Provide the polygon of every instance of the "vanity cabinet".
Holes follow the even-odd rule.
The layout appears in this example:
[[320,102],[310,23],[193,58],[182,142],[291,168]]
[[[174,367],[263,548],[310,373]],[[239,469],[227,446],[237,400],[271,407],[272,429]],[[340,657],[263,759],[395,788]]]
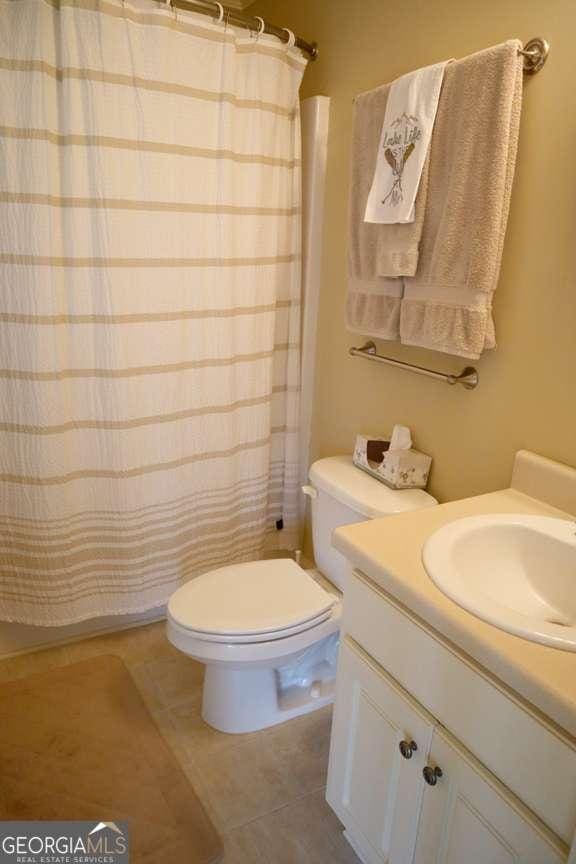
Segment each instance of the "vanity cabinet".
[[[339,664],[327,792],[328,801],[343,823],[348,838],[366,864],[560,864],[568,861],[576,813],[576,752],[499,691],[490,701],[473,676],[475,672],[460,661],[459,679],[449,664],[457,658],[442,654],[443,646],[360,574],[351,575],[345,591],[343,636]],[[544,790],[519,795],[529,777]],[[556,772],[547,776],[538,774],[542,749],[546,766]],[[381,644],[385,644],[386,668],[379,656]],[[433,701],[444,689],[452,698]],[[478,741],[476,752],[462,741]],[[506,746],[514,757],[508,761],[503,756]],[[495,689],[493,684],[482,679],[482,683]],[[398,639],[403,627],[406,639]]]
[[402,862],[411,860],[410,854],[414,850],[423,782],[422,775],[433,734],[433,724],[387,678],[362,659],[345,641],[340,648],[338,694],[332,735],[328,790],[328,801],[355,836],[365,838],[374,854],[366,859],[370,862]]

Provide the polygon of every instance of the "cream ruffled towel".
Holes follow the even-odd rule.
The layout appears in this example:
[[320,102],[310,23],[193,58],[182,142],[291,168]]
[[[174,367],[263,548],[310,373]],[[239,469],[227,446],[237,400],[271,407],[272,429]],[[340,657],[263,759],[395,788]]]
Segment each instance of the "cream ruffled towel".
[[447,67],[431,147],[426,208],[416,276],[405,279],[401,307],[400,336],[401,342],[470,358],[478,358],[484,350],[495,347],[495,333],[492,315],[492,298],[498,281],[509,208],[516,157],[522,97],[523,64],[518,39],[505,43],[469,56]]
[[364,222],[366,203],[371,187],[390,85],[383,86],[355,98],[349,209],[348,279],[348,293],[346,315],[348,329],[367,335],[393,340],[399,338],[400,308],[403,286],[401,279],[391,277],[415,274],[418,260],[418,247],[422,229],[427,183],[428,159],[425,163],[415,206],[415,219],[414,223],[385,225]]
[[348,329],[378,338],[389,339],[475,359],[486,349],[496,346],[491,304],[499,273],[516,157],[522,94],[522,61],[519,40],[513,40],[447,65],[430,149],[416,201],[414,224],[375,225],[362,222],[372,177],[389,85],[362,95],[356,99],[350,201],[349,285],[346,315]]

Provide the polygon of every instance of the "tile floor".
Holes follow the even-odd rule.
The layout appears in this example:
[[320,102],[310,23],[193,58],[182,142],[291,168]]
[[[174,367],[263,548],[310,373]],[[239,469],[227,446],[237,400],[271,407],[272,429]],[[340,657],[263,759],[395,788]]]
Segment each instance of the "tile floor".
[[103,653],[117,654],[124,660],[159,727],[207,808],[224,841],[225,851],[224,864],[356,864],[358,859],[342,835],[342,827],[324,800],[331,717],[331,709],[324,709],[261,732],[232,736],[217,732],[203,722],[200,715],[203,667],[174,649],[165,639],[163,622],[0,661],[0,682]]

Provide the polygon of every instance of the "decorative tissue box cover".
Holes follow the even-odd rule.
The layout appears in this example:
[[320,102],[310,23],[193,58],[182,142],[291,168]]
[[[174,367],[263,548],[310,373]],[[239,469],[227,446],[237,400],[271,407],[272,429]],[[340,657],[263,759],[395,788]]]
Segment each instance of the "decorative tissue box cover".
[[394,489],[421,488],[426,488],[432,460],[430,456],[413,449],[389,449],[390,442],[382,438],[359,434],[356,438],[353,460],[354,464],[374,477]]

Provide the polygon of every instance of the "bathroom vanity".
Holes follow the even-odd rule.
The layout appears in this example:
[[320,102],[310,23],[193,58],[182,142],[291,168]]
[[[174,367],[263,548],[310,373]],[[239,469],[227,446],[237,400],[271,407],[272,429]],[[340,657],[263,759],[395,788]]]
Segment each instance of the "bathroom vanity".
[[508,864],[557,864],[576,861],[576,654],[514,636],[470,614],[439,591],[424,569],[421,548],[438,529],[458,519],[485,514],[531,514],[571,520],[576,510],[576,471],[523,451],[517,455],[510,489],[407,514],[341,528],[334,534],[334,545],[350,562],[345,585],[342,637],[327,793],[328,801],[343,823],[349,840],[366,864]]

